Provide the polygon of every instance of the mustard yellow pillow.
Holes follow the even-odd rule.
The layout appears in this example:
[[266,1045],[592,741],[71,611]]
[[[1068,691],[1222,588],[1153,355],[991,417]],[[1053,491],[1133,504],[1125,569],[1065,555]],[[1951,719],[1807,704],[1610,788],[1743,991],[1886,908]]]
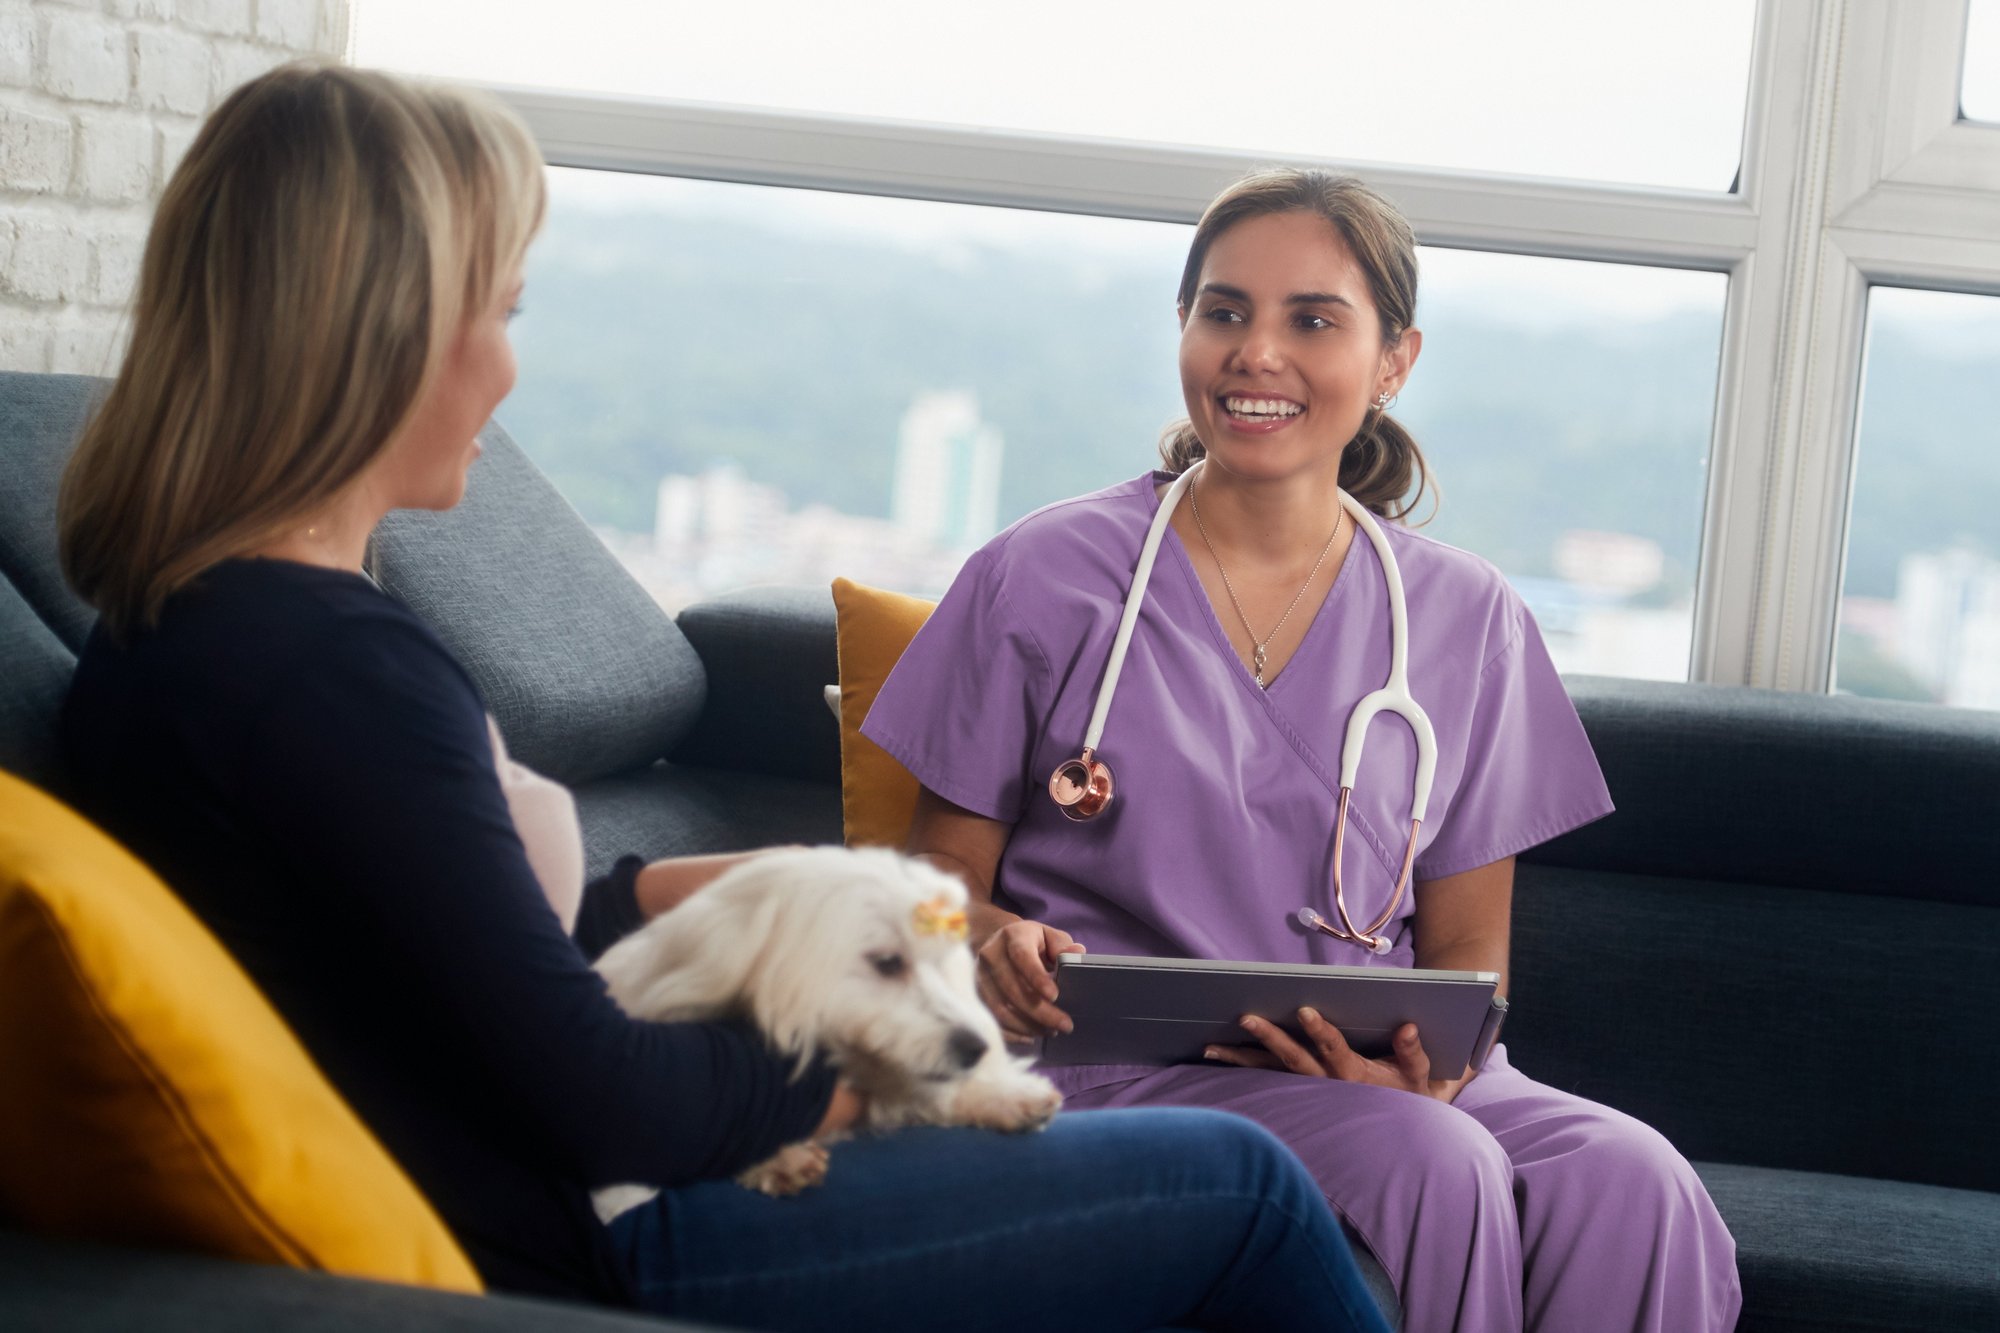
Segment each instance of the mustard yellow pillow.
[[429,1204],[328,1083],[246,974],[158,878],[86,820],[27,783],[0,772],[0,1211],[32,1230],[79,1239],[180,1248],[361,1277],[477,1292],[480,1279]]
[[895,759],[861,734],[860,727],[888,675],[936,605],[923,599],[835,579],[832,586],[836,609],[840,702],[842,801],[845,841],[849,846],[904,846],[920,785]]

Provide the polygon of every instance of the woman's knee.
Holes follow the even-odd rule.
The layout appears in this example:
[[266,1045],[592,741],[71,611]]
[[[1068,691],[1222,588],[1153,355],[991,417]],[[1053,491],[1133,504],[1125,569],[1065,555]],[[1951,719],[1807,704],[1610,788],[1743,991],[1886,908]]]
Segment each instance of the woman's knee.
[[1398,1130],[1377,1168],[1387,1176],[1427,1195],[1444,1194],[1472,1201],[1511,1197],[1514,1168],[1502,1146],[1480,1122],[1449,1104],[1425,1097],[1409,1096],[1409,1105],[1400,1109]]
[[1617,1112],[1587,1125],[1575,1151],[1574,1171],[1598,1188],[1616,1192],[1634,1211],[1649,1200],[1658,1212],[1674,1211],[1696,1199],[1706,1200],[1706,1191],[1689,1162],[1661,1133],[1642,1122]]
[[1610,1108],[1597,1108],[1598,1114],[1570,1118],[1560,1132],[1546,1136],[1515,1163],[1523,1184],[1524,1205],[1531,1213],[1537,1210],[1537,1200],[1547,1200],[1540,1207],[1565,1210],[1559,1200],[1579,1189],[1595,1198],[1617,1200],[1620,1214],[1633,1220],[1650,1219],[1658,1229],[1683,1230],[1680,1221],[1692,1213],[1713,1212],[1705,1187],[1692,1167],[1664,1136],[1647,1124]]
[[1097,1168],[1115,1174],[1130,1172],[1157,1188],[1266,1197],[1318,1198],[1318,1189],[1295,1155],[1279,1138],[1251,1120],[1229,1112],[1196,1108],[1150,1108],[1077,1112],[1059,1118],[1057,1124],[1069,1123]]
[[1123,1159],[1154,1169],[1178,1165],[1219,1181],[1258,1181],[1274,1170],[1287,1177],[1301,1170],[1298,1160],[1274,1133],[1241,1115],[1196,1107],[1146,1107],[1119,1111],[1075,1111],[1057,1120],[1078,1129],[1090,1129],[1091,1153],[1103,1159]]

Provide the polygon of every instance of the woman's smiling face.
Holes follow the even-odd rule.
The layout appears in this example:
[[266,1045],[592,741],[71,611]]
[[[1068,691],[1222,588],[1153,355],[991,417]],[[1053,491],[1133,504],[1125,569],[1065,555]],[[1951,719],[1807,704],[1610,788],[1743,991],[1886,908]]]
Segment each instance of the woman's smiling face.
[[1293,211],[1248,218],[1215,237],[1204,259],[1191,308],[1181,310],[1180,370],[1188,413],[1209,457],[1224,470],[1250,478],[1276,479],[1318,466],[1335,466],[1345,445],[1355,437],[1377,395],[1398,393],[1421,340],[1412,329],[1394,346],[1384,347],[1377,310],[1364,272],[1332,225],[1311,212]]

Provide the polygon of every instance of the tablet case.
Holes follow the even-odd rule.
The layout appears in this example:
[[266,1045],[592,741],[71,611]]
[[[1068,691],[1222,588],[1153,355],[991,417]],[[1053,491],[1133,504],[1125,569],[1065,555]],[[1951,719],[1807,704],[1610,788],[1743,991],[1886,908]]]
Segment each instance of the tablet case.
[[1388,1055],[1392,1033],[1404,1022],[1416,1022],[1435,1077],[1451,1077],[1482,1065],[1496,1038],[1507,1008],[1496,973],[1061,954],[1055,978],[1059,1005],[1073,1018],[1073,1032],[1044,1037],[1039,1053],[1042,1064],[1169,1064],[1202,1062],[1205,1046],[1251,1043],[1237,1020],[1251,1013],[1282,1027],[1309,1048],[1296,1013],[1308,1005],[1335,1024],[1358,1053],[1371,1057]]

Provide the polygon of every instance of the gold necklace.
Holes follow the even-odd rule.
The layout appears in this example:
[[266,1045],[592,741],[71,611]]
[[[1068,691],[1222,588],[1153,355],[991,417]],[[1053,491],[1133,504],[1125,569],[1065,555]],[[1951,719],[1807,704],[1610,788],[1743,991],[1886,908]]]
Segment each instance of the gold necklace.
[[1196,497],[1198,484],[1189,487],[1189,501],[1198,531],[1216,564],[1228,594],[1243,626],[1253,643],[1253,675],[1259,688],[1268,688],[1264,676],[1267,648],[1277,635],[1310,586],[1340,533],[1344,516],[1344,506],[1337,510],[1336,525],[1307,578],[1271,632],[1259,643],[1225,568],[1202,522]]

